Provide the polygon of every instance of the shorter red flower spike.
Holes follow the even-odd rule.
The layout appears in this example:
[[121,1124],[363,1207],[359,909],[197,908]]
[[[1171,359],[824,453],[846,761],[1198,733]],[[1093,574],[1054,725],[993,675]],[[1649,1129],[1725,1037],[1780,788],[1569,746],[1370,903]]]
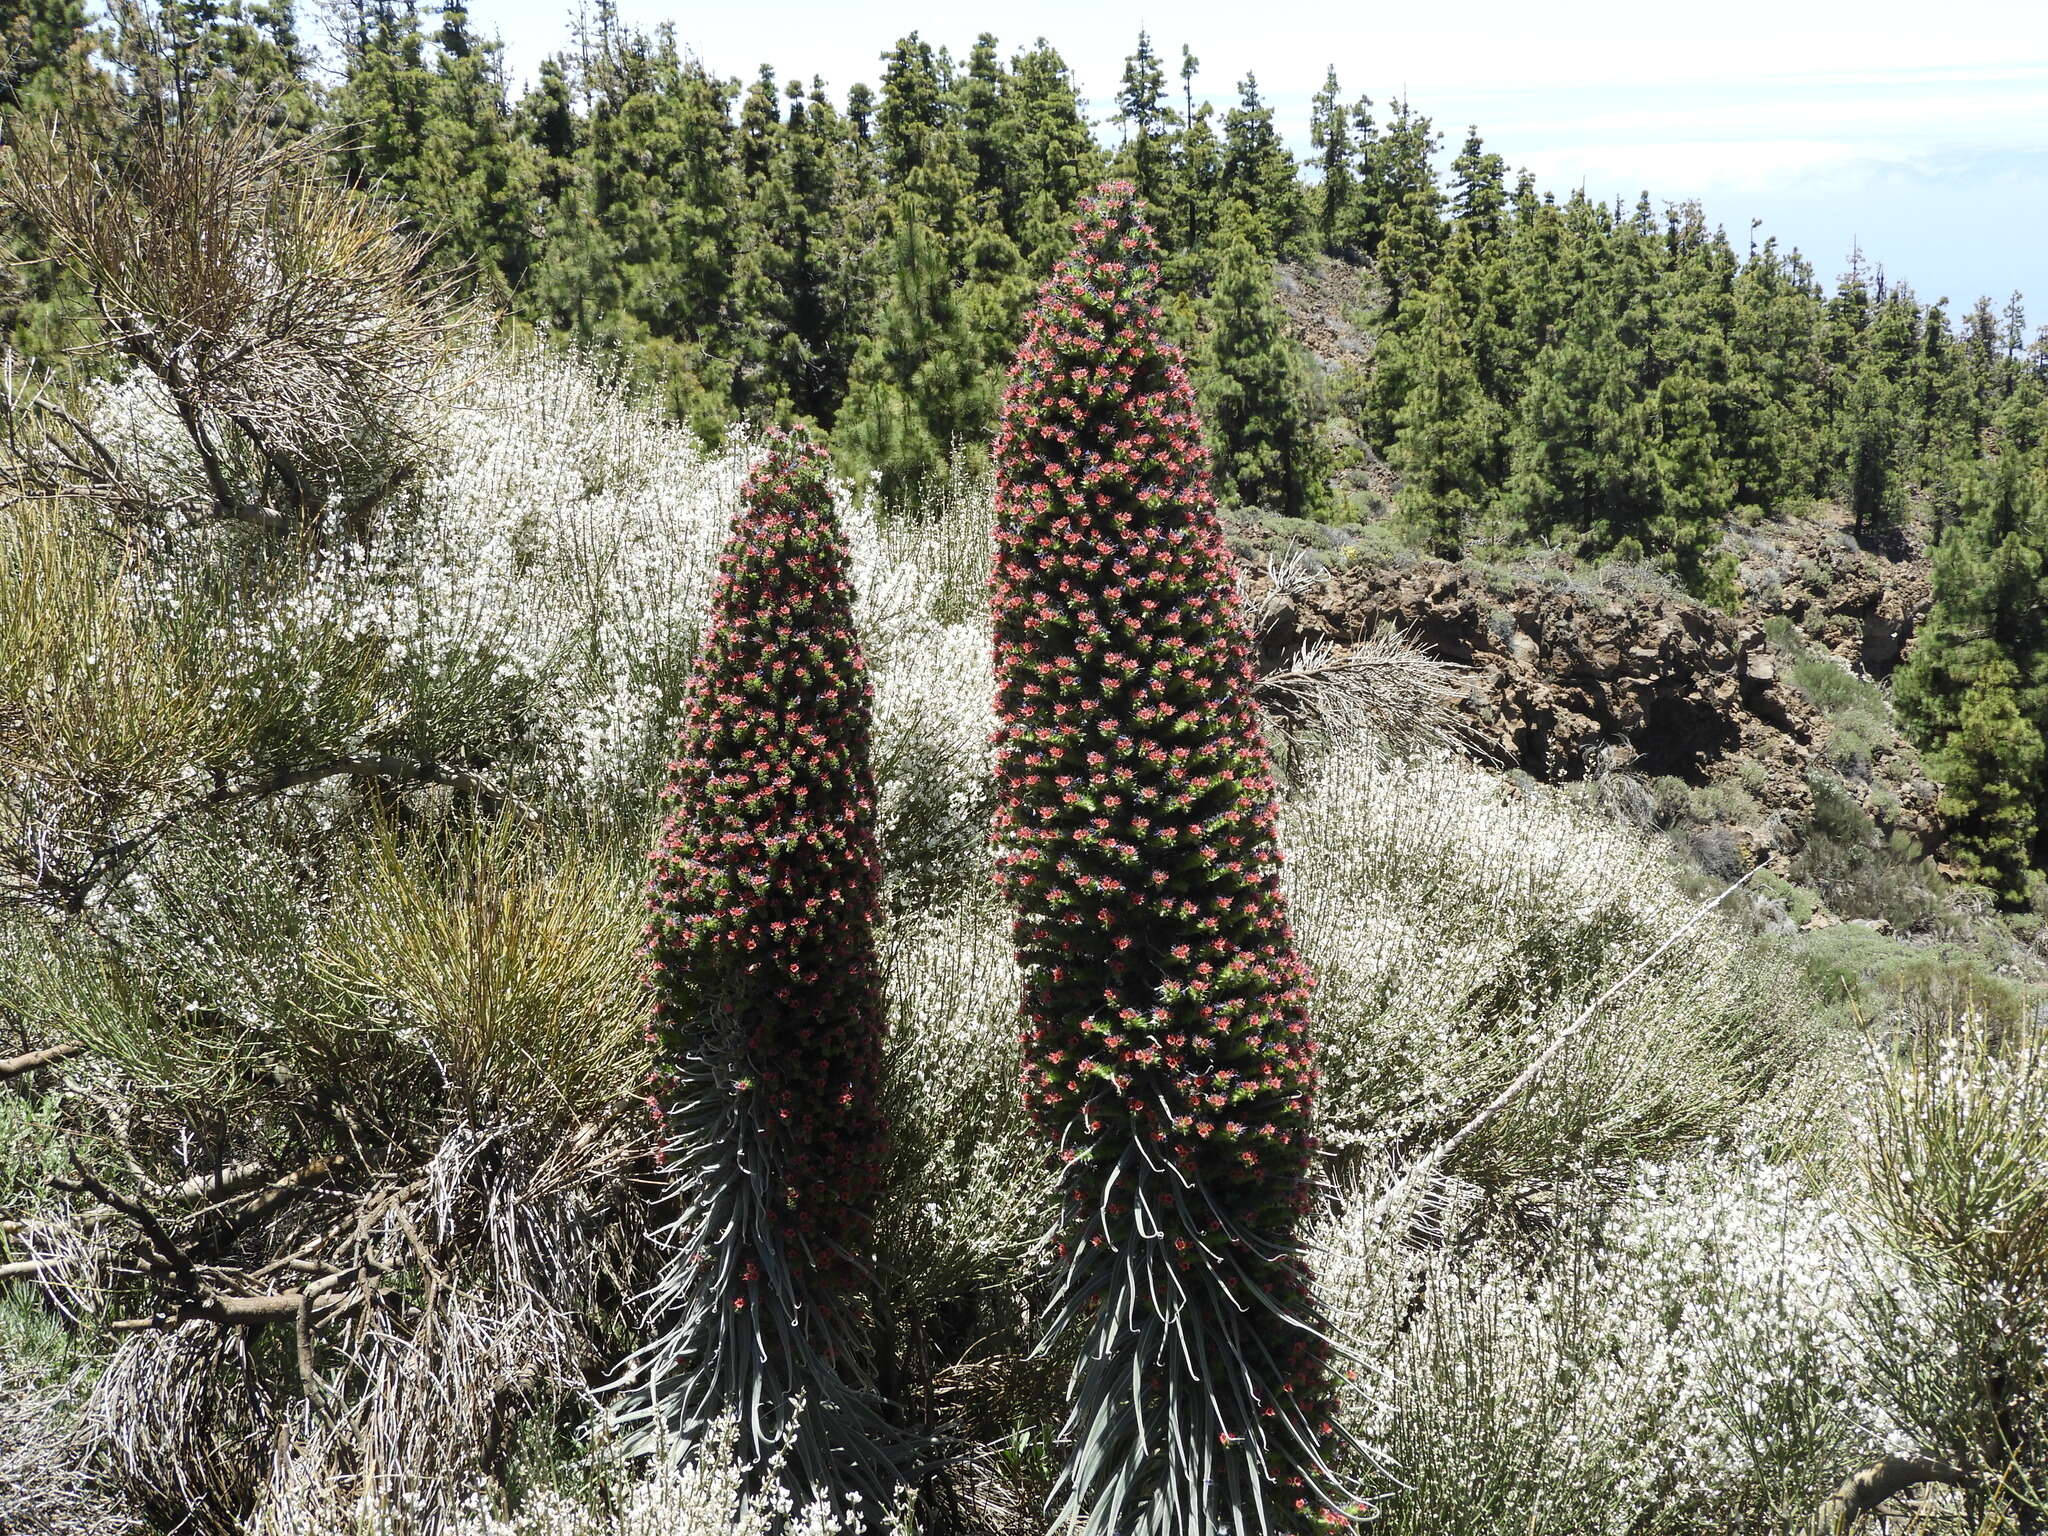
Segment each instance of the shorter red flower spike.
[[826,453],[803,433],[775,438],[749,480],[725,551],[689,696],[687,720],[665,794],[666,825],[654,853],[649,944],[654,970],[656,1057],[704,1048],[707,1019],[729,1018],[735,1078],[757,1123],[779,1127],[773,1180],[791,1251],[809,1254],[823,1307],[852,1279],[845,1260],[865,1250],[885,1146],[878,1105],[883,1015],[874,937],[881,885],[869,743],[871,688],[853,622],[848,547],[832,513]]
[[875,1399],[857,1307],[886,1147],[878,1100],[884,1019],[874,938],[881,887],[869,749],[871,690],[854,626],[847,543],[834,517],[825,452],[802,434],[774,435],[742,492],[691,682],[685,727],[663,799],[665,825],[654,853],[648,936],[653,988],[654,1103],[674,1184],[674,1218],[659,1236],[676,1256],[650,1296],[651,1335],[629,1367],[638,1404],[620,1417],[650,1451],[687,1446],[736,1418],[748,1484],[775,1468],[799,1506],[822,1497],[839,1516],[889,1505],[911,1449]]

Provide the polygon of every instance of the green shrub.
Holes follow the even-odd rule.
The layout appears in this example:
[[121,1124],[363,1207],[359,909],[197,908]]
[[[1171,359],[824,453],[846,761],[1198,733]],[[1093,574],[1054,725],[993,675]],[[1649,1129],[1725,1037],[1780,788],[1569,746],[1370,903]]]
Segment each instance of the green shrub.
[[1941,1457],[1982,1480],[1969,1502],[1987,1530],[2000,1512],[2014,1516],[2020,1532],[2038,1530],[2048,1518],[2048,1362],[2039,1345],[2048,1330],[2048,1057],[2032,1026],[1996,1028],[1980,1016],[1932,1013],[1880,1073],[1859,1121],[1865,1235],[1899,1264],[1905,1284],[1867,1287],[1857,1296],[1874,1336],[1885,1340],[1871,1363],[1879,1397],[1914,1449]]

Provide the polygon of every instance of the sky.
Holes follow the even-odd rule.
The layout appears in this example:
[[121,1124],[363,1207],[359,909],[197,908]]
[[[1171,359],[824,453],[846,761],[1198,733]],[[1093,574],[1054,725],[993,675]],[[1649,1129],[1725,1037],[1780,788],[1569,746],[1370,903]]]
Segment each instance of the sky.
[[[617,0],[629,25],[673,24],[680,44],[722,75],[751,76],[764,61],[784,77],[822,75],[838,97],[854,80],[878,81],[880,52],[911,29],[963,58],[978,31],[994,31],[1007,51],[1043,35],[1070,63],[1097,119],[1109,117],[1124,57],[1145,27],[1175,76],[1184,42],[1201,62],[1196,92],[1226,106],[1249,69],[1298,153],[1306,154],[1309,99],[1333,64],[1347,97],[1404,95],[1444,133],[1448,158],[1474,123],[1489,147],[1561,195],[1580,185],[1598,199],[1694,200],[1743,247],[1750,231],[1803,250],[1830,284],[1853,248],[1927,299],[1948,296],[1963,311],[1981,294],[2028,293],[2029,331],[2048,320],[2048,0],[1703,0],[1484,0],[1380,6],[1293,0],[1175,0],[1174,5],[1058,0],[1027,7],[857,0]],[[472,0],[474,21],[501,34],[515,82],[566,43],[577,0]]]

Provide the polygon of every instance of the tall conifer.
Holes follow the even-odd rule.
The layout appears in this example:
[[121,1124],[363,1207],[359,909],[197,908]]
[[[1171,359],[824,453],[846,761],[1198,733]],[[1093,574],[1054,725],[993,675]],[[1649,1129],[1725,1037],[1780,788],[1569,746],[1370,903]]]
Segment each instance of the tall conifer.
[[1342,97],[1333,65],[1327,71],[1323,88],[1313,97],[1310,129],[1311,145],[1317,152],[1320,176],[1316,199],[1318,235],[1323,249],[1330,254],[1342,253],[1351,218],[1351,206],[1357,190],[1353,168],[1349,113]]
[[1141,30],[1134,53],[1128,57],[1117,96],[1118,118],[1126,137],[1118,162],[1120,171],[1127,168],[1141,195],[1155,203],[1164,197],[1169,164],[1165,142],[1175,114],[1166,103],[1166,82],[1163,64],[1147,32]]
[[1292,516],[1313,516],[1329,503],[1326,456],[1316,430],[1316,381],[1307,353],[1287,332],[1284,315],[1273,295],[1273,264],[1254,244],[1243,216],[1233,212],[1235,226],[1224,237],[1213,291],[1206,305],[1210,327],[1202,342],[1197,377],[1220,485],[1241,505],[1262,507]]
[[1897,528],[1905,516],[1904,452],[1896,389],[1873,358],[1864,357],[1841,412],[1841,457],[1844,486],[1857,533],[1866,535],[1887,533]]
[[1424,539],[1431,555],[1451,561],[1462,557],[1465,538],[1486,495],[1486,474],[1499,430],[1496,412],[1481,390],[1454,283],[1448,271],[1440,275],[1426,296],[1419,325],[1403,338],[1409,387],[1397,413],[1391,464],[1404,477],[1398,499],[1402,511]]
[[1942,808],[1957,861],[1976,880],[2015,904],[2027,898],[2031,872],[2048,866],[2048,831],[2040,812],[2048,798],[2048,574],[2048,462],[2010,450],[1966,476],[1958,522],[1943,535],[1933,557],[1933,604],[1894,687],[1898,706],[1943,784]]
[[1069,226],[1080,196],[1098,179],[1103,156],[1090,131],[1072,73],[1059,53],[1043,40],[1012,58],[1004,102],[1003,145],[1007,174],[1005,201],[1006,226],[1028,268],[1041,276],[1065,248]]
[[1248,73],[1240,83],[1240,102],[1225,114],[1220,189],[1224,201],[1235,205],[1256,247],[1269,258],[1285,259],[1301,254],[1308,220],[1296,179],[1296,164],[1279,133],[1270,107],[1263,101],[1254,75]]

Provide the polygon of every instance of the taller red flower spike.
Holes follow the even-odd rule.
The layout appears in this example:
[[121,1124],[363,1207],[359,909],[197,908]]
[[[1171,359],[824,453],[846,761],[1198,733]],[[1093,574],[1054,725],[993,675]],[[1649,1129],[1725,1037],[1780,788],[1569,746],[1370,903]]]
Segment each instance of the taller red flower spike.
[[851,1304],[860,1289],[885,1148],[878,1101],[884,1019],[874,938],[881,884],[869,750],[871,690],[854,624],[847,543],[833,513],[826,452],[801,432],[771,436],[732,526],[692,680],[686,725],[664,798],[665,826],[653,857],[649,942],[654,988],[652,1104],[662,1123],[680,1214],[668,1234],[677,1258],[655,1296],[656,1337],[638,1359],[643,1419],[669,1441],[686,1443],[736,1413],[743,1461],[757,1464],[783,1451],[785,1478],[800,1496],[888,1501],[894,1437],[872,1406]]
[[1077,1451],[1060,1494],[1090,1535],[1326,1529],[1351,1517],[1332,1470],[1333,1380],[1295,1235],[1310,1192],[1309,1108],[1315,1079],[1306,972],[1295,951],[1282,899],[1272,776],[1253,701],[1253,654],[1214,500],[1193,391],[1178,352],[1162,336],[1157,247],[1129,184],[1111,183],[1084,205],[1076,246],[1043,289],[1009,382],[995,454],[998,479],[994,575],[999,877],[1012,903],[1025,989],[1026,1101],[1065,1162],[1065,1281],[1060,1324],[1085,1333],[1068,1428]]

